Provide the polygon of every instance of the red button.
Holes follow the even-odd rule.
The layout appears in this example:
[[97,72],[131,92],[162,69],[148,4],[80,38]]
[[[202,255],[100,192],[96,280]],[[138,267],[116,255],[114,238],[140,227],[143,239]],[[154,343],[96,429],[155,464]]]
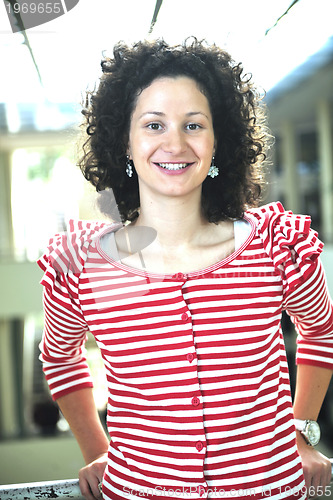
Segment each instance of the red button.
[[204,487],[201,485],[200,484],[197,488],[197,491],[200,497],[205,495],[206,491]]
[[200,405],[200,401],[198,397],[193,397],[191,403],[192,401],[192,405],[194,406],[196,406]]
[[188,276],[180,272],[178,274],[177,272],[174,276],[175,279],[180,280],[186,280],[187,277]]
[[186,322],[188,320],[188,316],[187,313],[182,313],[181,317],[182,321]]
[[198,452],[202,451],[202,450],[204,447],[203,443],[200,441],[198,441],[195,446],[196,446],[196,448]]
[[191,363],[194,359],[194,354],[190,353],[188,354],[187,355],[187,360]]

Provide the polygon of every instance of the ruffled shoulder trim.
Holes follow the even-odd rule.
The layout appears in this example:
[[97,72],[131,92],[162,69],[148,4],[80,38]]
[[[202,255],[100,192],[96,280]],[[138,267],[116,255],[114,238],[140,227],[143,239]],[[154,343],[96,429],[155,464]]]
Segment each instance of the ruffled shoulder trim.
[[[49,240],[47,251],[37,262],[40,268],[46,273],[50,269],[54,272],[62,274],[71,273],[78,276],[81,273],[87,258],[89,247],[104,230],[109,224],[101,222],[93,222],[78,220],[69,220],[67,231],[57,234]],[[114,223],[115,229],[122,225],[119,223]],[[40,283],[44,284],[45,279]]]
[[272,260],[275,266],[280,272],[285,282],[286,292],[289,293],[297,286],[305,281],[308,275],[312,273],[316,265],[316,261],[321,253],[323,248],[323,244],[318,237],[318,233],[311,228],[311,217],[307,215],[296,215],[290,211],[286,211],[280,202],[276,202],[254,209],[247,210],[246,215],[255,220],[257,228],[257,233],[262,240],[265,251]]

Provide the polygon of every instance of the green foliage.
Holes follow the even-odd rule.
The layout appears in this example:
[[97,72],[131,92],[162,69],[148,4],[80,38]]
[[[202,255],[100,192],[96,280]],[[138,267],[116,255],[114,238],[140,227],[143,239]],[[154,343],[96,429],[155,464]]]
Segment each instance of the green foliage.
[[39,161],[34,162],[29,165],[27,175],[29,181],[36,180],[34,179],[39,179],[45,182],[49,181],[52,175],[54,165],[57,159],[62,156],[62,152],[54,150],[52,151],[41,151],[38,155]]

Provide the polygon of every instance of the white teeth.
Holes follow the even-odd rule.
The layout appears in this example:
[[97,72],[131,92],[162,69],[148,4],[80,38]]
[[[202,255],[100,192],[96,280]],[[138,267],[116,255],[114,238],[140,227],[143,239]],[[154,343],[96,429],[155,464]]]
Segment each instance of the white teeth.
[[159,166],[165,169],[170,170],[178,170],[186,168],[189,164],[187,163],[176,163],[178,164],[172,163],[159,163]]

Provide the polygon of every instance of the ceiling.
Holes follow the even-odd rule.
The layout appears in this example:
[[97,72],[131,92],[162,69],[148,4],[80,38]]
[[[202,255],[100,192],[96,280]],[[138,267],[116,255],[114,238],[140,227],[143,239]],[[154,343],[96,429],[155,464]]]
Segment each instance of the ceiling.
[[[193,35],[214,42],[230,51],[236,62],[242,61],[246,70],[252,72],[257,83],[268,90],[295,67],[320,48],[333,33],[333,0],[299,0],[283,19],[265,35],[267,29],[271,28],[291,4],[292,0],[163,0],[152,34],[148,34],[157,0],[81,0],[66,14],[38,27],[26,31],[42,80],[42,87],[21,33],[13,34],[5,12],[0,13],[0,63],[2,70],[2,77],[0,81],[0,102],[79,102],[86,88],[94,85],[100,76],[100,62],[103,50],[110,52],[117,41],[124,40],[129,43],[148,37],[152,38],[163,37],[170,43],[178,43],[188,36]],[[0,8],[5,9],[3,2]]]
[[318,119],[318,106],[320,102],[327,102],[333,108],[333,37],[331,37],[325,45],[316,53],[310,57],[290,74],[279,82],[267,95],[266,100],[269,111],[269,124],[275,135],[282,128],[287,121],[291,122],[300,130],[314,129],[314,124]]

